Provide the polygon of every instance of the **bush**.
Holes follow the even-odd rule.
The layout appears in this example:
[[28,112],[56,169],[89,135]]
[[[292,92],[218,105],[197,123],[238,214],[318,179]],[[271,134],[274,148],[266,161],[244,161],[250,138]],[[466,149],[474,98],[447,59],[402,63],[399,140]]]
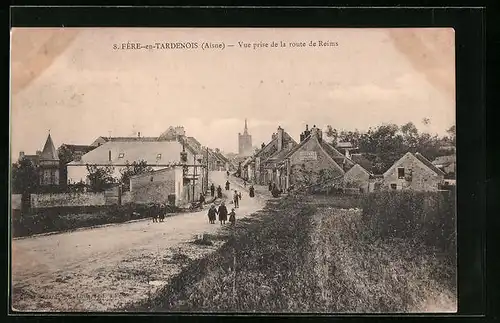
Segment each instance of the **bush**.
[[[120,223],[132,220],[147,218],[151,216],[149,205],[133,204],[125,204],[127,205],[99,206],[71,207],[59,207],[40,209],[34,210],[32,214],[17,211],[12,213],[12,233],[13,237],[19,237],[52,232],[61,232],[80,228],[113,223]],[[176,210],[172,208],[167,208],[167,212],[171,213]]]
[[423,242],[429,246],[435,247],[444,252],[455,254],[456,241],[455,236],[456,229],[455,214],[455,195],[448,191],[430,192],[404,191],[383,191],[369,193],[363,204],[363,220],[371,229],[374,234],[384,238],[399,238]]

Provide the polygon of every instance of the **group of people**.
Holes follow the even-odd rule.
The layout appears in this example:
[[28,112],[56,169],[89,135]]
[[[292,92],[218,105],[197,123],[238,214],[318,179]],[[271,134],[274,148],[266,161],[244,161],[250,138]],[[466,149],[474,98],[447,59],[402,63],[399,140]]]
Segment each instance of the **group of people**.
[[148,213],[149,212],[153,222],[163,222],[165,218],[166,214],[167,208],[165,204],[162,203],[160,204],[149,205],[148,209]]
[[218,208],[213,204],[211,205],[209,210],[208,211],[209,224],[215,224],[216,219],[218,214],[221,225],[225,224],[228,219],[228,214],[229,216],[229,221],[233,226],[235,223],[235,211],[234,207],[229,214],[226,206],[224,201],[223,200]]
[[212,183],[210,187],[211,197],[214,197],[216,192],[217,192],[217,198],[222,198],[222,189],[220,185],[216,189],[213,183]]

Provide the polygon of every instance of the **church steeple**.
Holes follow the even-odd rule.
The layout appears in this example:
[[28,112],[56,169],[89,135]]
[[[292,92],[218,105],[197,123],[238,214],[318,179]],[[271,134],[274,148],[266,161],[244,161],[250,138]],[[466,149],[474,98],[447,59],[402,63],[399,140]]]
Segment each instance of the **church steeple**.
[[248,134],[247,120],[245,117],[245,119],[244,134]]

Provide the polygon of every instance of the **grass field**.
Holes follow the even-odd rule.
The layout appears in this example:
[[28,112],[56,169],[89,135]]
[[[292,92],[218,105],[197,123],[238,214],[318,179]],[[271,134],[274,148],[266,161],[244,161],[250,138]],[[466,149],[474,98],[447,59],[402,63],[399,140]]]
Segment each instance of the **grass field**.
[[129,310],[217,312],[354,312],[360,313],[379,312],[452,312],[456,310],[455,265],[453,261],[429,248],[399,239],[380,239],[361,222],[362,210],[354,208],[347,209],[337,207],[338,203],[332,202],[330,207],[326,198],[286,197],[280,200],[270,201],[265,209],[251,217],[248,221],[239,221],[235,228],[228,228],[223,235],[209,238],[227,241],[218,251],[201,260],[194,261],[163,290],[158,298]]

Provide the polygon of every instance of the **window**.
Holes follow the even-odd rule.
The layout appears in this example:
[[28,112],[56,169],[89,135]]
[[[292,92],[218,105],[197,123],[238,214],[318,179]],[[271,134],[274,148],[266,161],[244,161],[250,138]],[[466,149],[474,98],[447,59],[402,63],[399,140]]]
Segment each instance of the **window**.
[[405,169],[403,168],[398,168],[398,179],[404,179],[405,177]]
[[120,153],[119,156],[119,158],[124,158],[124,153]]
[[397,184],[391,184],[391,189],[396,190],[397,188]]

